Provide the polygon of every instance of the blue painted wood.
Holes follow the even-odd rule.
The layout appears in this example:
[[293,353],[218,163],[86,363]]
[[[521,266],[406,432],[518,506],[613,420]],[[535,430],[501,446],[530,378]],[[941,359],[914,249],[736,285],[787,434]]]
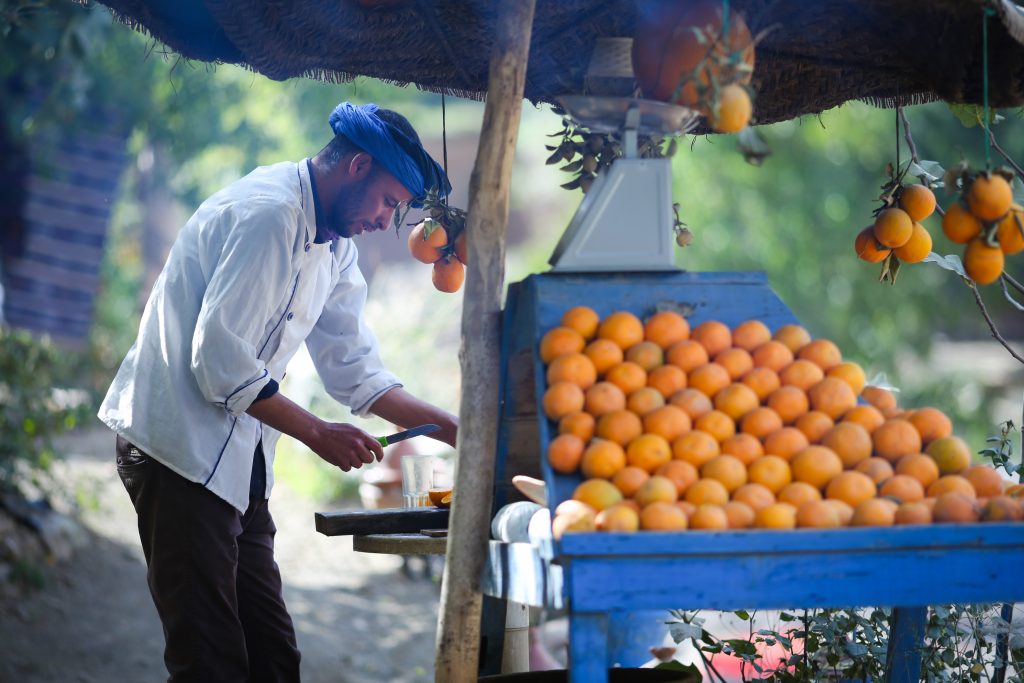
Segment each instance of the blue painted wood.
[[608,679],[608,614],[601,612],[587,613],[575,610],[570,621],[569,634],[569,663],[571,683],[606,683]]
[[916,606],[914,607],[900,607],[893,610],[890,619],[890,637],[887,654],[885,680],[889,683],[919,683],[921,668],[921,650],[927,622],[927,607]]

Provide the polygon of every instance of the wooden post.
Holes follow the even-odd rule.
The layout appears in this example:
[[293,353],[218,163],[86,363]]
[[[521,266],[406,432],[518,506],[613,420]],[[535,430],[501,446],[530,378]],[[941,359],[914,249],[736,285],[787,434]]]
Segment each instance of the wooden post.
[[466,683],[477,680],[481,607],[480,581],[487,552],[498,429],[500,350],[500,322],[511,171],[520,119],[531,33],[536,0],[511,0],[499,4],[494,47],[490,62],[487,98],[477,155],[470,183],[467,230],[469,260],[462,316],[460,429],[458,438],[454,490],[437,633],[435,679],[440,683]]

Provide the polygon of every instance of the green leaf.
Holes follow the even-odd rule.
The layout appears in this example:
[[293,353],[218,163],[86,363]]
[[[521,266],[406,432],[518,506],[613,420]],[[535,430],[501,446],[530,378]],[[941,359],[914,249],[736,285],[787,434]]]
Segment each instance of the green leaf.
[[[984,109],[983,105],[971,104],[946,104],[953,114],[964,126],[969,128],[980,125],[983,121]],[[995,109],[990,107],[989,112],[989,122],[994,122],[996,114]]]
[[672,660],[667,662],[663,662],[653,667],[655,669],[673,671],[685,672],[691,675],[696,680],[700,680],[702,674],[699,668],[693,664],[684,664],[676,660]]
[[944,269],[949,270],[957,274],[966,279],[967,277],[960,256],[953,254],[942,256],[932,251],[922,262],[934,263]]
[[745,621],[750,621],[750,615],[747,611],[743,610],[738,610],[733,613],[739,618]]

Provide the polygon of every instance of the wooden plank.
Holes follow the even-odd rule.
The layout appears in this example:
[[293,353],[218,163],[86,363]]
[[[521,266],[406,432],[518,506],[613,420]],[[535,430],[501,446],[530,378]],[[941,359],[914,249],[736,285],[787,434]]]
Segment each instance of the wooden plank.
[[328,536],[381,534],[394,533],[417,533],[422,529],[447,527],[449,519],[449,510],[440,508],[387,508],[379,509],[359,510],[315,513],[315,527],[318,532]]
[[570,683],[608,683],[608,614],[603,612],[585,613],[577,610],[573,604],[573,612],[570,622],[569,653]]
[[921,662],[921,651],[927,623],[927,607],[900,607],[893,610],[890,619],[890,637],[888,645],[885,672],[885,680],[889,683],[916,683],[920,680]]
[[360,552],[400,555],[443,555],[446,550],[446,539],[422,535],[423,534],[381,534],[359,535],[353,536],[353,550]]

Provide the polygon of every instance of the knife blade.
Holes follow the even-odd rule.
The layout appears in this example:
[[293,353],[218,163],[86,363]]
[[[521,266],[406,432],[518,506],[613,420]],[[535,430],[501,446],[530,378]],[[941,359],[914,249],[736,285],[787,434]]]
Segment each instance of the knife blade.
[[408,430],[403,431],[387,436],[377,437],[377,441],[383,446],[387,446],[394,443],[418,436],[432,433],[440,430],[440,426],[436,424],[424,424]]

